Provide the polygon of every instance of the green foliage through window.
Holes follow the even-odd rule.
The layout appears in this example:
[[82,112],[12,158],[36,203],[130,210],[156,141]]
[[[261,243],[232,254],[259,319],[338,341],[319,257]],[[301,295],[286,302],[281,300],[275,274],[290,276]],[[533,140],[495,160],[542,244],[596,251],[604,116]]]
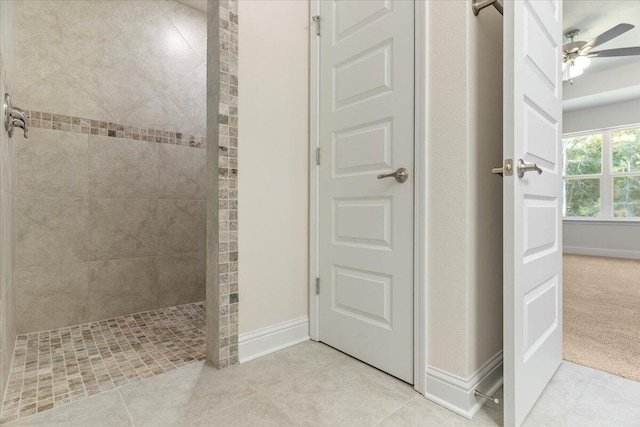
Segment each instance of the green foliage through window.
[[592,135],[586,135],[567,138],[563,139],[564,167],[564,174],[568,176],[599,174],[602,170],[602,134],[596,134]]
[[640,128],[635,129],[631,129],[616,131],[612,132],[611,137],[613,166],[612,173],[640,172]]
[[613,182],[613,209],[615,217],[640,217],[640,175],[635,176],[626,176],[614,177]]
[[564,184],[564,216],[573,217],[600,217],[600,178],[590,178],[588,179],[565,179]]

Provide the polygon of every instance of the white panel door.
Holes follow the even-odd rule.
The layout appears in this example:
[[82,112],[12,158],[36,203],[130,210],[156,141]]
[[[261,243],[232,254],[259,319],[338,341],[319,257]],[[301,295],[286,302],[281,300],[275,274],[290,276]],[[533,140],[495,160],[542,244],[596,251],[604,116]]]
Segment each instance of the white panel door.
[[[383,0],[345,1],[320,1],[321,30],[320,53],[320,140],[321,155],[319,198],[319,274],[320,278],[319,311],[319,339],[324,342],[409,383],[413,383],[413,267],[414,69],[414,2]],[[409,179],[402,184],[393,178],[378,179],[376,175],[392,173],[400,168],[408,169]]]
[[[506,0],[504,8],[504,156],[514,160],[515,171],[512,177],[504,176],[504,403],[505,426],[520,426],[558,367],[562,358],[562,244],[561,239],[562,181],[561,133],[562,105],[561,53],[562,39],[562,4],[560,0]],[[535,170],[526,172],[519,178],[517,165],[520,158],[527,164],[536,164],[543,172],[539,175]]]

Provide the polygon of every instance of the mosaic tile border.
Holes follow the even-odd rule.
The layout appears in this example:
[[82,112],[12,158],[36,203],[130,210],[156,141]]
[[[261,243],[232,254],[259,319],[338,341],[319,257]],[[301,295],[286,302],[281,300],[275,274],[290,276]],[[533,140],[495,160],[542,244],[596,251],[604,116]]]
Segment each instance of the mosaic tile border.
[[127,139],[169,144],[195,148],[206,148],[206,136],[198,135],[192,135],[185,133],[163,130],[148,128],[141,128],[120,124],[78,117],[34,111],[28,111],[28,125],[33,128],[47,129]]
[[200,302],[133,314],[116,318],[47,331],[17,336],[10,376],[4,398],[0,422],[5,423],[73,402],[147,378],[169,371],[193,362],[205,360],[206,344],[204,302]]
[[221,368],[238,364],[238,187],[237,183],[238,165],[238,0],[219,0],[219,27],[220,34],[219,61],[220,70],[219,86],[219,153],[218,166],[219,238],[218,247],[219,325],[219,363]]

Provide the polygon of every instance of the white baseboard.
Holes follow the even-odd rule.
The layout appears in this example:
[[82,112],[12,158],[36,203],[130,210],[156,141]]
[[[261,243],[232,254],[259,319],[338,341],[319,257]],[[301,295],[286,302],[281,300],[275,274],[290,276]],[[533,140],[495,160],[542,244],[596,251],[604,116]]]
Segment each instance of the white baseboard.
[[466,380],[460,377],[429,366],[427,368],[427,380],[425,397],[446,408],[466,418],[470,419],[479,411],[486,401],[475,397],[473,392],[477,389],[485,394],[492,395],[498,391],[503,384],[502,365],[502,352],[500,352],[480,369],[477,373]]
[[640,259],[640,251],[635,251],[615,250],[599,248],[588,247],[581,247],[563,246],[563,252],[567,254],[588,255],[597,256],[618,258],[635,259]]
[[299,318],[284,322],[265,328],[242,334],[238,336],[238,354],[240,363],[246,362],[303,342],[309,340],[309,316]]

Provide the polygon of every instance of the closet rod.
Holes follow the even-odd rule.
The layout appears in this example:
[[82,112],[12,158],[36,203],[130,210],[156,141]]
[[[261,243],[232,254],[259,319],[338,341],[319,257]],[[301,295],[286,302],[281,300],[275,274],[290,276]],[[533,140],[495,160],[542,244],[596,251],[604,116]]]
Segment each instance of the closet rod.
[[478,16],[481,10],[491,5],[493,5],[496,9],[502,15],[504,14],[502,5],[499,0],[472,0],[472,10],[475,16]]

